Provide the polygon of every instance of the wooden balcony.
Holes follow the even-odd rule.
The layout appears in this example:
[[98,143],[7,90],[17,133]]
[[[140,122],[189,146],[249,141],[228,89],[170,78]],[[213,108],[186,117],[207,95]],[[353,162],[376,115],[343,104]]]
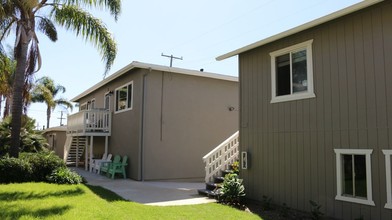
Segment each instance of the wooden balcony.
[[112,115],[109,110],[97,109],[92,109],[90,110],[83,110],[77,113],[68,116],[67,123],[67,136],[111,136],[111,129]]

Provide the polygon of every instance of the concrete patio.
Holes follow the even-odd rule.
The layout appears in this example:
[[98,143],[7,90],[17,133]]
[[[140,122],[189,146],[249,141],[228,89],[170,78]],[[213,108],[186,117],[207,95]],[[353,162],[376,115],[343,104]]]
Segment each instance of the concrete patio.
[[113,180],[103,175],[88,172],[80,168],[71,168],[85,178],[89,185],[100,186],[114,192],[125,199],[147,205],[164,206],[187,205],[207,203],[215,202],[215,200],[200,196],[197,192],[197,189],[201,189],[205,188],[205,184],[201,182],[169,182],[143,181],[136,181],[129,179],[115,179]]

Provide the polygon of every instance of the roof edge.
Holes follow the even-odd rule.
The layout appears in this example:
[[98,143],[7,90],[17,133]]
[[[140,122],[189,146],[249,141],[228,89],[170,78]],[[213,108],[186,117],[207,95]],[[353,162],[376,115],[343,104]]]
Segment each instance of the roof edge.
[[365,0],[355,4],[342,9],[327,15],[311,21],[301,25],[280,33],[264,39],[248,45],[227,53],[216,57],[216,60],[219,61],[232,57],[255,48],[272,42],[283,38],[311,28],[346,15],[360,10],[368,7],[377,3],[384,1],[385,0]]
[[71,99],[72,102],[76,102],[85,96],[105,85],[111,81],[121,76],[129,71],[133,69],[150,69],[160,71],[183,74],[186,75],[203,77],[222,80],[229,81],[238,82],[238,77],[220,74],[208,72],[205,72],[174,67],[171,67],[153,64],[146,63],[135,61],[124,67],[103,80],[99,82],[75,97]]

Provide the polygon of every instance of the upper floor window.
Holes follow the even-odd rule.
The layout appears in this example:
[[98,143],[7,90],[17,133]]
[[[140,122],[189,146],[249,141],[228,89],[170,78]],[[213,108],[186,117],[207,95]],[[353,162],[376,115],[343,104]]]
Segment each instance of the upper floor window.
[[271,103],[295,100],[315,97],[313,86],[312,44],[313,39],[305,42],[289,47],[270,53],[271,59],[272,98]]
[[133,82],[131,82],[127,84],[116,89],[115,92],[116,99],[115,104],[115,110],[116,112],[128,110],[132,109],[132,104],[133,100],[132,96],[133,92]]
[[371,154],[373,150],[369,149],[335,149],[336,157],[337,190],[337,194],[335,198],[338,200],[374,206],[374,202],[372,198],[371,166]]

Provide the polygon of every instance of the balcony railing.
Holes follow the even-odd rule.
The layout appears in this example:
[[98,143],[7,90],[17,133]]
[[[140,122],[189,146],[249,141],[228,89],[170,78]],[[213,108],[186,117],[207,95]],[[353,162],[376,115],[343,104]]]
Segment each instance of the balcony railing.
[[214,177],[219,175],[222,170],[229,169],[229,166],[239,158],[239,133],[238,131],[227,139],[214,149],[202,158],[205,164],[205,171],[206,173],[205,177],[205,181],[208,182],[212,181]]
[[111,125],[112,115],[109,110],[97,109],[90,110],[83,110],[77,113],[68,116],[67,125],[67,134],[72,136],[79,135],[87,135],[106,136],[110,136],[111,132]]

